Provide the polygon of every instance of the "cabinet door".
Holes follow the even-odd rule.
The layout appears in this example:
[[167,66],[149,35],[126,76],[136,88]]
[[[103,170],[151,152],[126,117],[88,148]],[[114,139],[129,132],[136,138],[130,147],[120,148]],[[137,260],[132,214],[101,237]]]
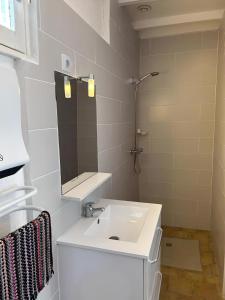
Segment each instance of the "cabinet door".
[[161,287],[162,279],[162,273],[159,271],[157,271],[156,273],[155,271],[155,275],[153,287],[152,294],[149,300],[159,300]]
[[150,252],[148,261],[145,262],[145,289],[144,293],[145,295],[144,299],[147,300],[158,300],[160,291],[161,280],[160,275],[160,250],[162,235],[162,231],[161,227],[157,227],[154,238],[152,248]]
[[60,297],[61,300],[143,300],[143,261],[142,259],[111,253],[106,253],[89,249],[79,248],[61,245],[59,245],[58,250]]

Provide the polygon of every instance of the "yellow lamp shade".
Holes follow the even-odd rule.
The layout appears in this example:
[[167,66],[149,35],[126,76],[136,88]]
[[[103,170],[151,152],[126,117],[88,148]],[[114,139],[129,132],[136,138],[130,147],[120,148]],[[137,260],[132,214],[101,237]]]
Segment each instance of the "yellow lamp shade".
[[94,76],[95,75],[91,74],[89,79],[88,82],[88,96],[92,98],[95,97],[95,83]]
[[65,97],[66,99],[70,99],[71,97],[71,84],[69,79],[68,76],[65,76],[64,79],[64,87]]

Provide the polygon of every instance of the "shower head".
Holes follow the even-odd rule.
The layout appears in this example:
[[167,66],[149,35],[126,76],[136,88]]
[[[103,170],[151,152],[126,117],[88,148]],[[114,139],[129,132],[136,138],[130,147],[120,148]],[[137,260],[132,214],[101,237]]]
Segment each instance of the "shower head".
[[151,75],[153,77],[157,76],[161,73],[157,72],[152,72]]
[[152,77],[158,76],[160,73],[158,72],[151,72],[153,73],[149,73],[145,75],[136,81],[135,84],[137,86],[140,84],[146,79],[151,76]]

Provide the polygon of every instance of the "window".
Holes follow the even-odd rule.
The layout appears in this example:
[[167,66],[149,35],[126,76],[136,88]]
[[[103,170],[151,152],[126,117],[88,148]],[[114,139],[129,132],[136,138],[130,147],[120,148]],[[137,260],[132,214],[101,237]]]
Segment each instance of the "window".
[[11,54],[14,56],[21,57],[25,56],[31,59],[37,57],[37,35],[38,37],[37,28],[37,0],[0,0],[0,52]]
[[11,30],[15,31],[15,19],[14,8],[14,4],[12,0],[5,0],[7,1],[0,0],[0,5],[1,9],[0,10],[0,24],[5,27]]
[[21,52],[24,53],[26,52],[26,38],[25,19],[24,6],[23,1],[15,0],[0,0],[0,43],[3,45]]

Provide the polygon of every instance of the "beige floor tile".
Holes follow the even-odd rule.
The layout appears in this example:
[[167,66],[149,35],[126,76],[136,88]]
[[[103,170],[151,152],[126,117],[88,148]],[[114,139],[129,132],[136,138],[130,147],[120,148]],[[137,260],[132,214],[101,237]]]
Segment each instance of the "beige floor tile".
[[201,251],[201,257],[202,265],[213,265],[215,262],[214,255],[211,251],[207,250],[209,251]]
[[170,277],[169,284],[169,288],[168,288],[170,292],[176,293],[180,295],[188,296],[192,296],[194,293],[194,287],[193,281],[189,280],[186,279],[188,278],[184,278],[176,276],[177,277]]
[[177,228],[168,227],[164,227],[164,237],[170,237],[188,239],[194,239],[199,240],[200,244],[201,264],[202,262],[203,272],[198,272],[183,270],[178,269],[170,267],[162,266],[163,280],[162,288],[161,293],[160,300],[221,300],[218,270],[215,260],[212,244],[212,239],[210,234],[211,233],[207,231]]

